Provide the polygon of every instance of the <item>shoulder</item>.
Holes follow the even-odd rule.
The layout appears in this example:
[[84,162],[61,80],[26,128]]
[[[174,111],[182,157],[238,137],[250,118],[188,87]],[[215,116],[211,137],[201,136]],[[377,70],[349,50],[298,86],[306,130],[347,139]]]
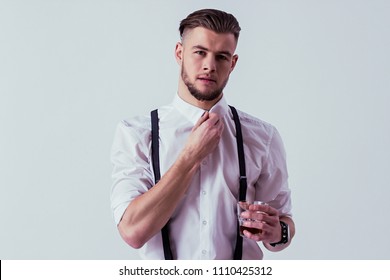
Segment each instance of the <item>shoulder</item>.
[[241,124],[243,130],[250,131],[254,131],[252,132],[258,133],[263,136],[269,136],[271,139],[276,130],[275,126],[259,118],[247,113],[237,109]]
[[151,119],[150,115],[140,115],[142,116],[138,116],[122,119],[117,126],[125,130],[132,130],[136,132],[142,132],[146,130],[150,130],[151,123]]
[[281,137],[276,127],[269,123],[256,117],[242,111],[237,110],[240,120],[242,128],[242,132],[244,139],[248,146],[257,149],[257,148],[265,151],[268,156],[271,150],[273,155],[276,154],[284,155],[284,145]]
[[[130,134],[138,135],[139,139],[144,137],[149,138],[151,131],[151,112],[156,109],[151,109],[150,112],[144,114],[123,119],[117,124],[117,129],[123,132]],[[159,122],[163,121],[169,116],[169,112],[173,110],[172,106],[167,105],[157,108],[158,114]]]
[[148,140],[150,137],[150,129],[151,131],[150,118],[146,115],[142,116],[138,116],[134,117],[126,118],[122,120],[118,123],[116,128],[115,139],[119,140],[120,142],[139,143],[139,142],[147,144]]

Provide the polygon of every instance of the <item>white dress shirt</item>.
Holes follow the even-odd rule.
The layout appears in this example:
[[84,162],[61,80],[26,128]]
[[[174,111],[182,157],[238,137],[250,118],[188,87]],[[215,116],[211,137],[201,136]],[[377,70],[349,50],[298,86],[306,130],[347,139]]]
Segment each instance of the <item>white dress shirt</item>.
[[[216,149],[204,159],[192,180],[187,192],[175,210],[170,222],[170,241],[174,259],[232,259],[236,241],[237,225],[236,206],[239,188],[239,168],[236,139],[236,132],[232,114],[224,97],[209,111],[219,114],[224,123],[224,130],[220,141]],[[247,192],[247,201],[259,200],[264,201],[280,211],[280,214],[291,216],[291,205],[290,190],[288,186],[285,153],[281,139],[276,129],[271,125],[238,110],[242,128],[248,185]],[[151,156],[151,122],[150,115],[123,120],[118,126],[112,147],[113,181],[111,196],[111,204],[116,224],[119,224],[124,212],[131,201],[149,190],[155,184]],[[205,111],[187,103],[176,94],[172,104],[159,108],[160,144],[160,159],[161,177],[174,162],[185,143],[193,127]],[[164,259],[161,232],[152,237],[139,251],[142,258],[149,259]],[[242,259],[263,259],[263,254],[257,242],[244,238]]]

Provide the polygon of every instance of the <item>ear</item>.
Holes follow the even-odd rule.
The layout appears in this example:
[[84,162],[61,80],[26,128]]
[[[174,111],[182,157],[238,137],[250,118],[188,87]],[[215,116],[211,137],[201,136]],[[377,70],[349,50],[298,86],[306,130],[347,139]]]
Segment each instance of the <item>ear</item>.
[[230,74],[234,69],[238,60],[238,56],[236,53],[234,56],[233,54],[231,65]]
[[178,64],[180,65],[182,64],[183,54],[183,46],[181,42],[177,42],[179,43],[176,43],[175,52],[175,58]]

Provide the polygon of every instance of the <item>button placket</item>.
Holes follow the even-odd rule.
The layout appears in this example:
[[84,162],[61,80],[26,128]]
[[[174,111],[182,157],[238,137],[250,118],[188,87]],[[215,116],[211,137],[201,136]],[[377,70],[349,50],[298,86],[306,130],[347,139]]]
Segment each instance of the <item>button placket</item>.
[[199,214],[199,222],[200,228],[199,226],[200,242],[200,254],[201,252],[200,258],[202,259],[206,259],[208,258],[207,253],[208,243],[207,238],[208,240],[208,231],[206,225],[207,225],[208,209],[208,203],[205,189],[204,188],[205,181],[207,180],[207,171],[206,164],[207,166],[207,161],[208,160],[204,159],[199,169],[200,175],[200,181],[201,185],[199,199],[199,207],[200,205]]

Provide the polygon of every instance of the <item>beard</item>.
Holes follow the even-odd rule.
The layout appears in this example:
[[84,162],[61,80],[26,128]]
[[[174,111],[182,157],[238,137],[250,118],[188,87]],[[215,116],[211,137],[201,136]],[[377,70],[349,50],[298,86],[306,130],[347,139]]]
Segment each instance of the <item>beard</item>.
[[183,65],[181,71],[181,77],[184,83],[187,87],[191,95],[195,98],[200,101],[211,101],[215,100],[220,97],[220,96],[228,81],[228,77],[222,84],[221,87],[218,88],[214,90],[204,91],[203,92],[196,88],[195,84],[190,82],[188,75],[186,71],[183,62]]

